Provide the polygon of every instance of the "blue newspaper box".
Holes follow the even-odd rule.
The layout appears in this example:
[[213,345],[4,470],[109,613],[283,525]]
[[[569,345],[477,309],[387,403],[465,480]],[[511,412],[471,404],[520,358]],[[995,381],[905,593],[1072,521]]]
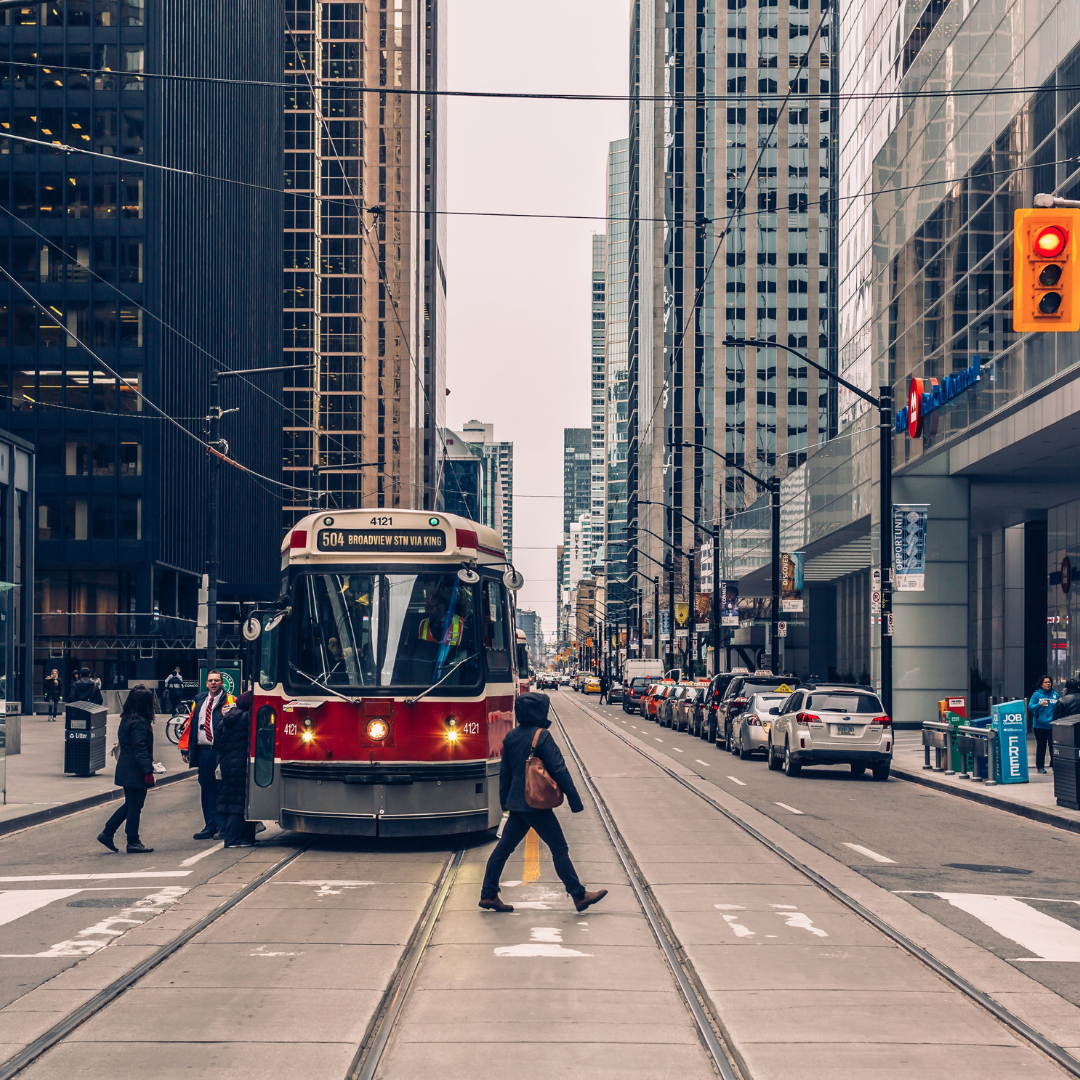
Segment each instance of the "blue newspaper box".
[[992,705],[991,727],[997,734],[997,778],[1000,783],[1011,783],[1028,782],[1027,731],[1025,702],[1020,700]]

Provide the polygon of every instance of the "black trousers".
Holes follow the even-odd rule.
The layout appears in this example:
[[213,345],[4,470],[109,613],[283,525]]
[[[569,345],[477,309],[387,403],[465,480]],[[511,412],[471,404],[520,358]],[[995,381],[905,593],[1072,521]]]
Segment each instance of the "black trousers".
[[569,854],[568,846],[555,812],[551,809],[522,812],[510,811],[500,839],[488,860],[481,894],[482,898],[491,899],[498,895],[501,875],[507,860],[532,828],[550,849],[556,872],[570,895],[575,898],[582,896],[586,890],[579,880]]
[[1047,751],[1048,746],[1052,732],[1050,728],[1033,728],[1036,740],[1036,765],[1037,769],[1044,768]]
[[[201,794],[201,806],[206,829],[214,828],[215,832],[224,831],[226,824],[225,816],[217,811],[218,795],[218,783],[216,772],[218,760],[216,751],[209,745],[199,745],[198,750],[197,768]],[[198,733],[192,732],[192,737],[196,737]]]
[[254,843],[256,832],[256,821],[247,821],[243,813],[229,813],[227,817],[227,821],[225,829],[224,843],[228,846],[237,842]]
[[59,698],[49,697],[49,712],[48,714],[51,719],[57,717]]
[[104,832],[111,837],[115,834],[121,824],[126,821],[126,834],[129,843],[139,842],[139,834],[141,814],[146,799],[147,787],[124,787],[124,801],[110,817],[105,825]]

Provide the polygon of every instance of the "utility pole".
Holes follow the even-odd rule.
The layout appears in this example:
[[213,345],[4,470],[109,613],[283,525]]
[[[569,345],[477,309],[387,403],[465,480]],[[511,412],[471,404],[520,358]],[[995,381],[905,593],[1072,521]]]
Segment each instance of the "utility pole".
[[674,668],[674,624],[675,584],[674,580],[675,568],[675,559],[670,553],[665,556],[665,562],[668,575],[668,599],[669,629],[667,655],[667,670]]
[[771,670],[774,675],[779,674],[779,627],[780,615],[781,573],[780,528],[781,524],[780,505],[781,484],[779,476],[773,476],[769,481],[772,522],[771,535],[772,587],[771,639]]
[[653,577],[654,591],[654,615],[653,638],[653,646],[654,658],[660,658],[659,641],[659,593],[660,577],[658,575]]
[[720,673],[721,623],[720,580],[720,557],[719,553],[720,533],[719,519],[714,521],[712,534],[713,552],[712,560],[713,570],[713,585],[712,608],[713,623],[712,628],[712,638],[714,657],[714,675]]
[[695,648],[696,636],[695,631],[696,617],[695,574],[694,549],[687,553],[688,569],[688,613],[687,640],[687,679],[693,681],[695,673]]

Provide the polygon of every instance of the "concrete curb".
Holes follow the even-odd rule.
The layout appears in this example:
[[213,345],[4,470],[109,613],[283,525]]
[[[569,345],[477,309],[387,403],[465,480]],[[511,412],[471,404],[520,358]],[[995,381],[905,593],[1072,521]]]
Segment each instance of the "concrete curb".
[[[63,803],[37,811],[0,821],[0,836],[25,829],[45,822],[58,819],[123,798],[123,788],[115,789],[68,803]],[[167,776],[155,782],[155,789],[198,775],[196,770],[192,769],[185,772]]]
[[979,787],[961,788],[951,783],[939,780],[932,773],[916,772],[898,768],[894,759],[891,775],[896,778],[931,788],[966,800],[991,806],[1010,813],[1069,831],[1080,833],[1080,819],[1075,819],[1046,808],[1035,807],[999,797]]

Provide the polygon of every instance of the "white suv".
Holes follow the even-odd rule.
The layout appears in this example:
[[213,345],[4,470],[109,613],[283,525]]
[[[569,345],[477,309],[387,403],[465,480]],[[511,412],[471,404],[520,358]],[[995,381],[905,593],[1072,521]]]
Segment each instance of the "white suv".
[[790,776],[797,776],[803,765],[824,764],[849,764],[853,775],[862,775],[869,766],[875,780],[886,781],[890,772],[893,743],[891,719],[886,715],[876,694],[865,688],[823,684],[799,688],[782,703],[769,710],[773,718],[769,731],[767,758],[770,770],[783,769]]

